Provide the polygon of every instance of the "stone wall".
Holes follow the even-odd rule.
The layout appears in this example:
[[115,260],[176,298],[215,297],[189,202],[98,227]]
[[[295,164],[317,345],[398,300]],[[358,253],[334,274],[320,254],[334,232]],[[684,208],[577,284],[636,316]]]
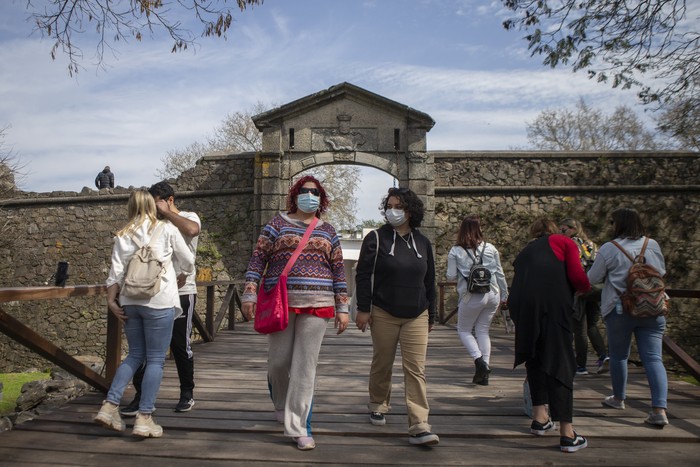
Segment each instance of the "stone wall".
[[[615,153],[611,154],[550,154],[455,152],[436,152],[436,222],[437,232],[435,243],[438,280],[444,279],[448,251],[454,243],[461,219],[470,213],[481,216],[485,237],[498,248],[507,279],[512,279],[512,262],[528,240],[529,225],[538,217],[547,216],[557,221],[570,216],[581,221],[590,238],[599,245],[610,240],[609,213],[621,206],[635,208],[640,212],[648,234],[659,242],[666,260],[668,287],[683,289],[700,289],[700,188],[700,157],[696,154]],[[696,359],[700,358],[700,317],[696,311],[700,303],[694,299],[673,299],[668,334]]]
[[[482,216],[486,237],[499,248],[506,275],[510,281],[513,260],[527,240],[528,227],[535,218],[544,215],[557,219],[570,216],[580,220],[593,240],[600,244],[609,239],[607,219],[612,209],[625,205],[641,211],[650,235],[659,241],[667,261],[669,287],[700,289],[700,220],[700,157],[696,154],[662,153],[607,154],[443,151],[429,154],[434,160],[435,197],[427,202],[435,204],[435,244],[438,280],[444,279],[447,252],[452,245],[461,219],[468,213]],[[124,224],[129,189],[118,187],[112,195],[85,188],[82,192],[18,193],[11,199],[0,202],[0,207],[7,216],[10,244],[0,243],[0,287],[41,286],[54,271],[58,261],[70,261],[69,284],[102,284],[108,275],[113,232]],[[212,279],[242,278],[257,236],[253,211],[258,200],[254,200],[255,154],[208,156],[172,183],[176,190],[179,209],[197,211],[203,222],[197,261],[199,271]],[[4,303],[2,308],[66,350],[69,354],[104,356],[106,306],[103,298],[88,297],[62,300]],[[697,299],[675,299],[669,322],[669,334],[697,359],[700,355]],[[0,372],[46,366],[46,362],[0,334]],[[204,307],[204,294],[200,293],[199,307]]]
[[[113,195],[85,188],[80,192],[18,193],[12,199],[0,202],[0,209],[7,214],[7,228],[13,241],[8,246],[0,246],[0,287],[20,287],[44,285],[55,271],[58,261],[69,261],[69,285],[104,283],[109,272],[114,232],[125,224],[127,212],[126,206],[131,188],[116,187]],[[221,280],[243,276],[255,239],[250,233],[253,229],[251,217],[254,154],[242,154],[234,156],[209,156],[199,161],[197,166],[171,182],[176,191],[176,201],[179,209],[197,212],[203,223],[198,250],[197,263],[199,271],[207,275],[203,279]],[[72,355],[96,355],[104,358],[106,331],[106,307],[104,297],[86,297],[57,300],[25,301],[0,304],[4,310],[59,346]],[[0,333],[0,372],[22,370],[29,367],[46,367],[49,363]],[[201,290],[198,306],[200,313],[204,308],[205,296]]]

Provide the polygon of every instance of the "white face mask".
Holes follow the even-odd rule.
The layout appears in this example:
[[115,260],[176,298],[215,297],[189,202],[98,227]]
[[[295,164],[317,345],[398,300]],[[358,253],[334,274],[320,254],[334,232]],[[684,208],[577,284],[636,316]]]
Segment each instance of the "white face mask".
[[406,222],[406,217],[404,209],[388,209],[385,211],[385,215],[389,223],[394,227],[398,227]]

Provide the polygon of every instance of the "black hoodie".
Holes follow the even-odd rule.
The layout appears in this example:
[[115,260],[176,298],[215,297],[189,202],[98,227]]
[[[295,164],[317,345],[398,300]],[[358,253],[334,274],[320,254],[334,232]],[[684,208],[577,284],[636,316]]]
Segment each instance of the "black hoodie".
[[374,288],[371,281],[377,248],[375,233],[368,234],[363,241],[356,270],[356,287],[358,311],[370,311],[371,304],[379,307],[393,316],[401,318],[415,318],[427,309],[429,313],[429,323],[434,324],[436,315],[435,299],[436,295],[434,258],[430,241],[415,228],[408,236],[402,237],[396,233],[391,225],[386,224],[377,230],[379,237],[379,251],[374,272]]

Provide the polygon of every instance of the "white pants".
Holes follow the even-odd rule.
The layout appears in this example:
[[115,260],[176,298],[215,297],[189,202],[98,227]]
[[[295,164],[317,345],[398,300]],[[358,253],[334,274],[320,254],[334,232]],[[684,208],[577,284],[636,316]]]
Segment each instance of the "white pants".
[[458,322],[457,326],[458,334],[463,344],[473,360],[482,357],[485,362],[489,363],[491,348],[491,343],[489,335],[489,329],[493,318],[499,306],[499,295],[493,291],[483,294],[471,294],[461,300],[458,307]]
[[311,418],[318,357],[327,326],[328,319],[321,318],[306,314],[290,313],[288,326],[284,331],[269,334],[268,370],[268,381],[275,410],[284,410],[284,419],[285,435],[292,437],[312,436],[311,429]]

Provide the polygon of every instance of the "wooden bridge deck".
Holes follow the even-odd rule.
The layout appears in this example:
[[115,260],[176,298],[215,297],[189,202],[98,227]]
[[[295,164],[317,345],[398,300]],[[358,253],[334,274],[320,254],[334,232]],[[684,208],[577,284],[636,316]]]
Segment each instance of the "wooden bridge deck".
[[429,448],[408,445],[402,377],[398,362],[395,368],[393,410],[383,428],[368,424],[366,386],[371,353],[371,338],[353,329],[338,337],[330,326],[322,350],[313,419],[317,449],[303,452],[282,435],[280,425],[275,422],[266,387],[266,338],[255,333],[250,324],[241,324],[236,331],[221,331],[215,343],[196,344],[196,405],[190,413],[177,414],[170,409],[178,395],[177,374],[172,360],[167,363],[158,403],[157,420],[166,430],[162,439],[136,440],[129,436],[131,420],[125,434],[106,431],[91,422],[103,395],[93,392],[0,435],[0,465],[136,465],[201,466],[231,464],[251,466],[266,465],[484,465],[698,465],[700,457],[700,388],[672,378],[669,387],[669,425],[662,430],[643,424],[650,398],[642,369],[631,369],[626,411],[603,408],[600,402],[610,391],[609,375],[593,375],[576,378],[574,426],[589,439],[589,448],[570,455],[559,452],[557,431],[541,438],[529,435],[529,420],[522,412],[522,385],[525,369],[512,370],[512,335],[505,334],[502,327],[494,325],[491,385],[486,387],[471,385],[472,366],[452,326],[437,326],[430,337],[427,374],[433,431],[441,437],[440,446]]

